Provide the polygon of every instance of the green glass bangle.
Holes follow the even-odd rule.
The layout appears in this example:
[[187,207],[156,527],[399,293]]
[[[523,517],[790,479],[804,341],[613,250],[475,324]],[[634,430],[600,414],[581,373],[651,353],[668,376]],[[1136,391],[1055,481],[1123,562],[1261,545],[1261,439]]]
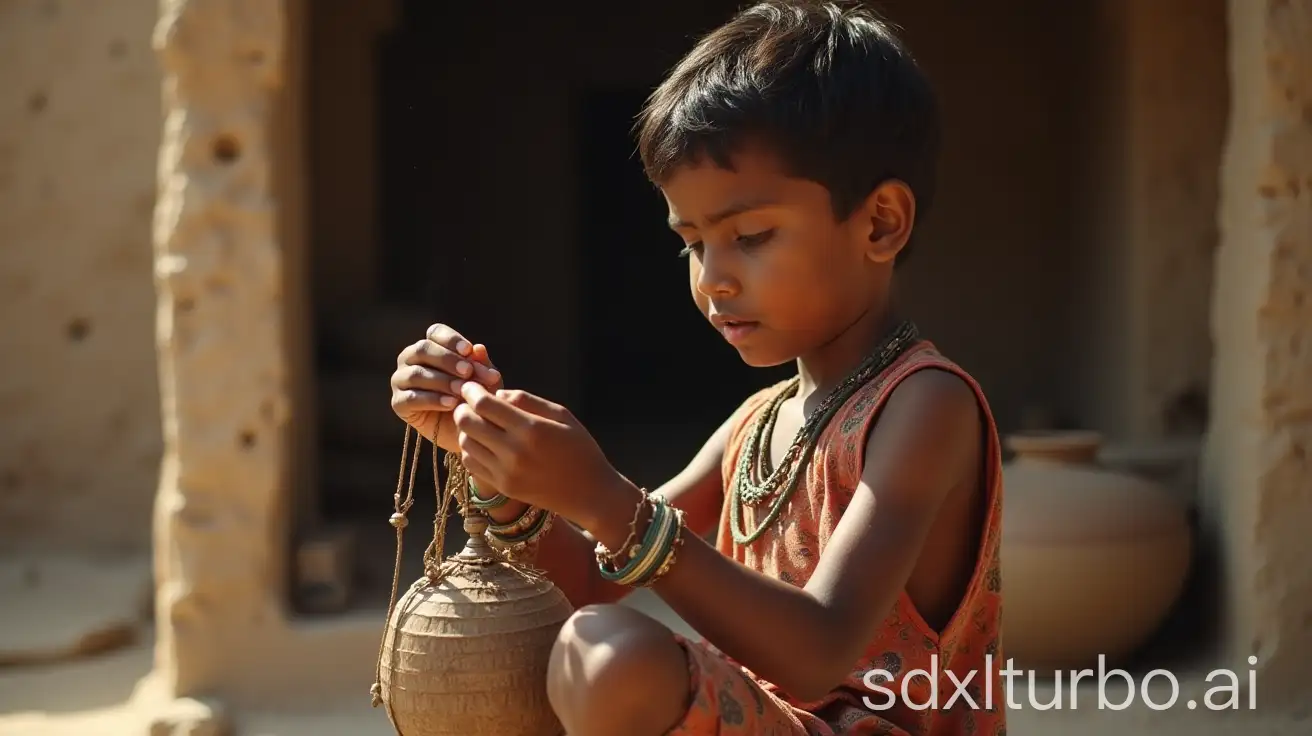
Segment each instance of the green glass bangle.
[[685,528],[685,518],[683,510],[675,509],[675,515],[674,530],[670,542],[660,556],[654,569],[650,574],[635,582],[634,585],[642,587],[650,587],[669,572],[675,561],[678,549],[682,546]]
[[645,550],[642,556],[642,564],[629,575],[616,582],[628,586],[636,586],[641,585],[655,576],[666,558],[672,551],[678,535],[679,521],[677,512],[666,505],[659,535],[655,544],[651,547]]
[[476,485],[472,476],[469,476],[467,483],[469,494],[469,502],[472,507],[484,510],[494,509],[506,504],[510,499],[503,494],[499,493],[490,499],[485,499],[480,496]]
[[[614,568],[607,564],[602,555],[602,547],[599,543],[596,552],[599,571],[602,577],[608,581],[615,582],[629,574],[641,563],[641,555],[632,555],[628,557],[622,567]],[[652,513],[642,537],[637,546],[640,551],[646,551],[659,532],[659,522],[661,514],[661,500],[653,496],[648,496],[643,502],[652,505]],[[626,550],[622,549],[616,551],[615,556],[623,556]]]
[[669,522],[673,512],[661,496],[650,496],[653,507],[653,514],[644,533],[640,548],[640,554],[630,558],[619,570],[612,570],[599,560],[599,572],[604,579],[626,586],[645,575],[650,573],[652,561],[661,557],[661,553],[652,552],[670,544],[671,531]]

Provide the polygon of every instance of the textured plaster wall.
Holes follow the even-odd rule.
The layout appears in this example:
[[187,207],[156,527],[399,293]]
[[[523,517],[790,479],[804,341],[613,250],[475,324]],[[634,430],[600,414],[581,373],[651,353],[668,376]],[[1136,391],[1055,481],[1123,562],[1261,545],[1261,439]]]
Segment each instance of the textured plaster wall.
[[1226,646],[1237,667],[1250,655],[1258,657],[1259,689],[1264,703],[1287,697],[1306,704],[1306,684],[1312,673],[1312,475],[1312,147],[1312,15],[1312,0],[1230,0],[1231,42],[1230,68],[1234,99],[1222,179],[1221,238],[1211,323],[1217,353],[1211,388],[1214,413],[1204,468],[1204,496],[1210,529],[1224,549]]
[[162,4],[153,40],[164,72],[166,116],[158,170],[160,195],[154,223],[155,263],[159,299],[157,335],[164,413],[165,455],[155,510],[156,617],[162,624],[156,642],[155,682],[170,694],[191,695],[243,681],[255,681],[277,659],[275,644],[288,645],[283,625],[292,509],[313,482],[309,469],[314,412],[304,403],[314,388],[309,366],[308,315],[302,122],[304,5],[301,0],[168,0]]
[[155,299],[151,277],[150,223],[155,199],[155,165],[160,133],[160,81],[149,37],[159,4],[154,0],[75,2],[71,0],[9,0],[0,4],[0,422],[0,553],[51,549],[142,550],[150,543],[150,503],[155,490],[161,444],[157,374],[152,340]]

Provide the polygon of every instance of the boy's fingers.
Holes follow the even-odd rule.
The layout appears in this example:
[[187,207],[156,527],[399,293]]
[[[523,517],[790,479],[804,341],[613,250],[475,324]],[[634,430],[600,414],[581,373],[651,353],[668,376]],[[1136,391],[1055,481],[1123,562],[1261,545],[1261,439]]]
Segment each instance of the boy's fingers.
[[480,414],[467,402],[456,407],[454,411],[454,418],[456,426],[462,435],[476,441],[493,455],[487,458],[506,451],[509,439],[503,430],[490,420]]
[[393,378],[393,387],[402,390],[418,390],[442,393],[459,396],[460,387],[464,381],[445,372],[437,370],[421,365],[408,365],[397,370]]
[[568,423],[570,413],[563,406],[521,390],[501,390],[496,393],[501,400],[529,414],[563,423]]
[[[494,480],[497,476],[495,469],[500,466],[496,449],[484,440],[462,429],[457,433],[457,444],[470,472]],[[462,405],[462,413],[467,413],[467,406]],[[475,465],[470,465],[471,460]]]
[[[472,378],[492,388],[500,385],[502,377],[499,371],[488,361],[486,347],[469,345],[462,337],[442,325],[436,325],[430,329],[430,337],[413,344],[402,353],[398,362],[398,366],[423,365],[462,378]],[[462,345],[468,349],[464,355],[457,350]]]
[[469,356],[472,352],[472,343],[449,326],[438,323],[430,326],[425,334],[427,340],[447,349],[461,356]]
[[499,387],[502,377],[500,373],[491,363],[486,346],[482,344],[475,344],[470,354],[475,364],[475,377],[482,383],[490,388]]
[[404,415],[414,412],[450,411],[460,404],[459,400],[455,396],[438,392],[406,389],[393,392],[392,405],[397,414]]
[[479,442],[466,434],[462,433],[458,437],[458,443],[462,462],[471,474],[479,477],[491,479],[495,478],[492,468],[496,467],[496,462],[494,454]]
[[476,364],[470,359],[456,353],[452,350],[427,340],[416,343],[402,353],[399,366],[423,366],[462,378],[470,378],[474,376]]
[[497,388],[501,383],[502,377],[499,371],[489,366],[479,363],[474,364],[475,377],[478,381],[489,388]]
[[502,429],[509,431],[517,430],[532,420],[530,416],[490,392],[480,384],[473,382],[467,382],[461,388],[461,395],[474,412]]

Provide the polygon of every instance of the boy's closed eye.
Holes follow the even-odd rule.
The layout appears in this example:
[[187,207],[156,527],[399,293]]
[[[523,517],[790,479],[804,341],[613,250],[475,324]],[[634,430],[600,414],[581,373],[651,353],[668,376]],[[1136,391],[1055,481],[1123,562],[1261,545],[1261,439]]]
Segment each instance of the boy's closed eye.
[[[755,233],[738,235],[735,239],[735,244],[744,247],[753,247],[762,245],[768,242],[775,234],[775,230],[773,228]],[[679,253],[679,257],[686,258],[696,253],[700,253],[703,248],[703,243],[699,241],[686,245]]]
[[749,247],[763,245],[771,239],[776,232],[772,227],[758,232],[739,235],[735,241],[740,245]]

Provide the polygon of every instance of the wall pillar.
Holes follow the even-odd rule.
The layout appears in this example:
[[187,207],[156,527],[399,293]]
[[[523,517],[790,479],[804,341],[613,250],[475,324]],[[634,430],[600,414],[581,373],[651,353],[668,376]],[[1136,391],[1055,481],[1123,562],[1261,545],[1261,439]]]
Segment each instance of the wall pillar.
[[286,572],[290,436],[284,266],[274,172],[275,113],[285,78],[285,3],[271,0],[163,0],[154,40],[163,67],[165,123],[158,165],[158,197],[154,228],[157,293],[157,338],[163,405],[164,457],[154,516],[157,635],[154,679],[170,697],[204,696],[224,688],[244,651],[256,645],[254,634],[282,624]]
[[1221,232],[1211,319],[1215,353],[1211,390],[1212,415],[1203,471],[1205,514],[1223,552],[1224,643],[1230,667],[1247,672],[1249,656],[1257,657],[1258,691],[1263,707],[1300,698],[1312,671],[1312,529],[1312,297],[1312,49],[1312,0],[1230,0],[1231,119],[1223,165],[1219,221]]

